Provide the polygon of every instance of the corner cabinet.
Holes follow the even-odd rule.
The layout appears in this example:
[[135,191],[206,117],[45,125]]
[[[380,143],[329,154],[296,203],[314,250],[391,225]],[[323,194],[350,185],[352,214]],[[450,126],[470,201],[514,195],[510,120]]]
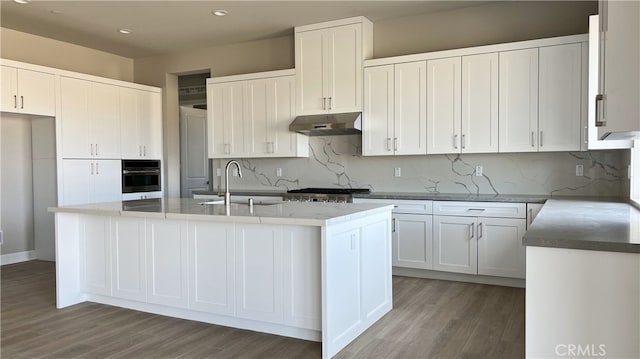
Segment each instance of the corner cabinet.
[[372,57],[372,23],[363,16],[295,28],[296,104],[296,115],[304,115],[328,113],[357,112],[362,111],[362,61]]
[[288,127],[295,117],[295,96],[294,91],[295,79],[292,70],[268,72],[207,79],[208,123],[209,138],[208,147],[208,158],[249,158],[272,157],[308,157],[308,137],[289,131]]
[[[620,132],[638,131],[636,135],[640,137],[640,80],[640,1],[622,1],[600,0],[599,23],[599,60],[599,92],[602,96],[602,102],[597,107],[601,110],[597,115],[596,124],[602,126],[597,129],[599,139],[611,133]],[[597,102],[597,98],[592,97],[589,101]]]
[[0,111],[7,112],[34,115],[51,116],[55,116],[55,76],[52,74],[24,69],[2,65],[0,76],[2,84],[2,92],[0,96]]

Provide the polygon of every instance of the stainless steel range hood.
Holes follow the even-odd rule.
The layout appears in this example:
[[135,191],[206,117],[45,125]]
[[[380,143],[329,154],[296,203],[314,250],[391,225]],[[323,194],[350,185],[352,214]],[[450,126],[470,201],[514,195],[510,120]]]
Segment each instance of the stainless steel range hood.
[[289,126],[289,130],[309,136],[321,136],[344,135],[361,134],[362,122],[362,116],[361,112],[354,112],[352,113],[326,114],[316,115],[298,116]]

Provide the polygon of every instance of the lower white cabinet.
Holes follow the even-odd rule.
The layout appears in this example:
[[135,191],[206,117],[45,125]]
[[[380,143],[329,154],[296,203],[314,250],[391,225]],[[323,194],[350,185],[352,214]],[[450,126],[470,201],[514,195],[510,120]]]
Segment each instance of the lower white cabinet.
[[476,218],[472,217],[442,216],[434,216],[433,220],[434,224],[434,258],[433,269],[452,272],[471,274],[477,274],[477,242],[475,238],[475,234]]
[[544,205],[543,203],[527,203],[527,228],[531,225],[540,211]]
[[189,267],[189,308],[212,313],[232,315],[235,313],[235,249],[233,225],[226,223],[192,221],[188,224]]
[[111,264],[110,260],[111,256],[110,235],[110,218],[103,216],[97,216],[85,215],[79,223],[80,249],[81,256],[80,271],[80,280],[83,291],[87,293],[102,295],[111,295]]
[[120,217],[112,217],[111,222],[111,264],[112,286],[112,295],[115,297],[139,301],[146,301],[147,296],[146,279],[145,246],[145,220],[140,218]]
[[171,221],[146,219],[146,241],[147,302],[157,304],[184,308],[188,307],[188,258],[187,225],[186,221]]
[[394,213],[392,217],[392,250],[393,254],[392,263],[393,266],[409,268],[429,269],[433,269],[432,250],[433,237],[432,230],[433,224],[432,215],[422,215],[399,213]]
[[64,159],[62,167],[63,174],[62,187],[62,205],[69,205],[106,202],[119,201],[122,199],[121,166],[121,160],[86,160]]
[[522,219],[506,218],[478,218],[477,231],[477,250],[478,275],[484,275],[515,278],[525,278],[526,248],[521,242],[526,230],[526,220]]

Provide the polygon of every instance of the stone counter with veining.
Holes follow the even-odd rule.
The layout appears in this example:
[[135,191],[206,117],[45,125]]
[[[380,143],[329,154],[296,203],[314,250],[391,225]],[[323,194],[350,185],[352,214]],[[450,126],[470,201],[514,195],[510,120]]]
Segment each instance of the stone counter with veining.
[[562,200],[552,199],[547,201],[524,237],[523,243],[528,246],[578,249],[615,252],[640,253],[640,210],[630,204],[621,202],[586,200]]

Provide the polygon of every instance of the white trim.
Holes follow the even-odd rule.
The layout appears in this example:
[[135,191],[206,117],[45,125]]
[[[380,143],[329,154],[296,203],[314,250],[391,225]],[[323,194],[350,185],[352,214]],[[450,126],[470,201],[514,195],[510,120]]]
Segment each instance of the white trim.
[[419,61],[442,58],[463,56],[487,53],[510,51],[524,49],[550,46],[574,43],[588,42],[588,34],[582,34],[578,35],[574,35],[532,40],[473,47],[432,52],[392,57],[364,60],[363,67],[367,67]]
[[0,265],[5,265],[17,263],[24,262],[36,259],[36,254],[35,250],[29,250],[31,251],[26,251],[6,254],[0,255]]
[[209,78],[205,81],[207,85],[211,84],[233,82],[249,80],[278,77],[293,76],[295,75],[295,69],[288,69],[284,70],[280,70],[261,72],[236,75]]
[[163,90],[161,88],[119,80],[102,77],[76,72],[38,65],[0,58],[0,65],[5,66],[12,67],[51,74],[54,75],[67,77],[86,80],[124,87],[159,93]]
[[340,26],[354,24],[362,24],[367,22],[372,23],[368,18],[362,16],[358,16],[354,17],[325,22],[307,25],[295,27],[294,29],[294,33],[298,33],[303,32]]

